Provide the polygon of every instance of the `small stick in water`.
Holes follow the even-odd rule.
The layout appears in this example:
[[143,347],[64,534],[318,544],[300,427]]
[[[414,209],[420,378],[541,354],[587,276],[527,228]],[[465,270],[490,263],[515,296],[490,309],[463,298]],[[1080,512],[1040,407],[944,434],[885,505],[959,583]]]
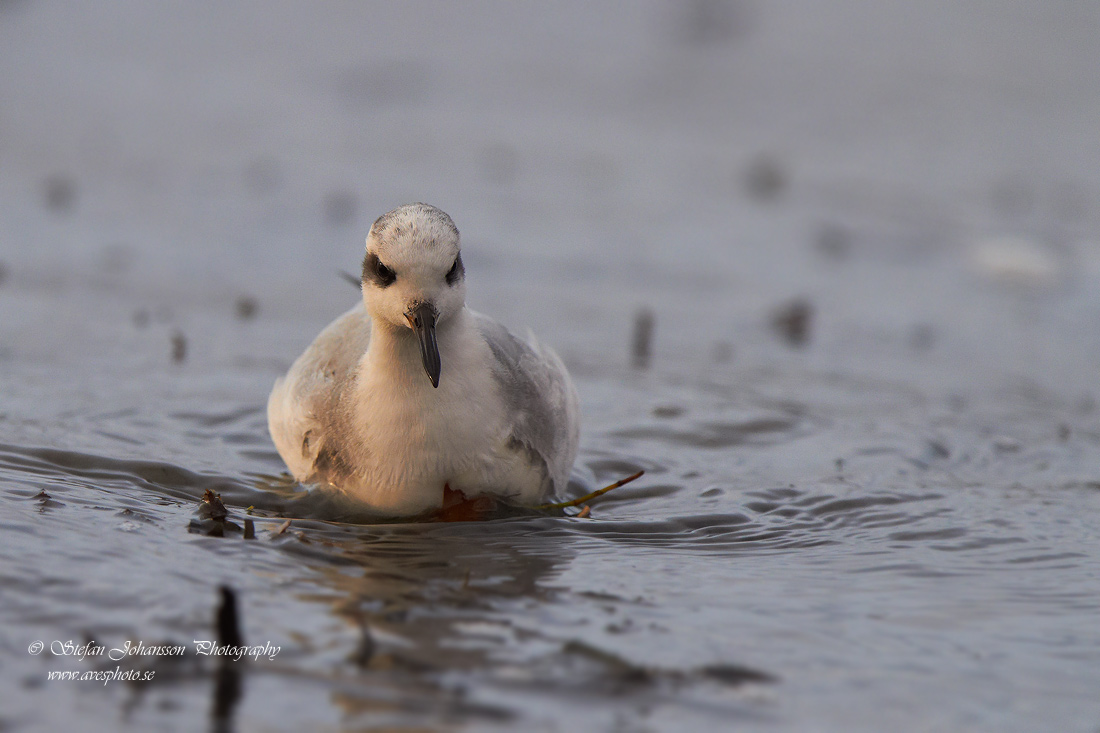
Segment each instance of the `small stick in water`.
[[634,368],[643,369],[648,368],[650,361],[652,340],[655,320],[652,311],[646,308],[641,308],[635,314],[632,342],[632,360]]
[[[215,731],[233,730],[232,721],[234,711],[242,696],[243,690],[241,669],[235,664],[232,657],[222,656],[214,676],[213,703],[211,713]],[[229,586],[223,585],[219,587],[221,598],[215,621],[218,644],[233,647],[243,646],[243,640],[237,608],[235,592]]]
[[186,360],[187,352],[187,340],[182,331],[176,330],[171,337],[172,350],[171,354],[173,362],[178,363],[182,363]]
[[241,632],[235,593],[229,586],[223,585],[218,588],[222,599],[217,612],[216,623],[217,638],[221,644],[232,646],[243,646],[243,636]]
[[620,480],[608,486],[585,495],[576,499],[564,502],[539,505],[533,508],[542,510],[549,509],[562,509],[581,505],[608,492],[618,488],[639,478],[644,474],[644,470],[641,470],[630,476]]

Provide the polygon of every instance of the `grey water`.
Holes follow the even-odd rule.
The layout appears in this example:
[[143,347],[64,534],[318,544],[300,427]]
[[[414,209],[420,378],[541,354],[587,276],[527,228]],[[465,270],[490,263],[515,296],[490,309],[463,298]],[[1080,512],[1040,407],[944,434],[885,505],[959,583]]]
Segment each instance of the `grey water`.
[[[726,2],[304,4],[285,2],[71,5],[44,0],[0,1],[0,730],[741,730],[1100,730],[1100,207],[1098,9],[1089,3]],[[356,271],[373,217],[413,199],[448,210],[462,232],[471,306],[556,347],[576,379],[584,416],[575,493],[645,470],[643,478],[591,502],[588,518],[520,511],[478,522],[379,522],[288,478],[267,433],[264,405],[272,383],[325,324],[357,298],[339,272]],[[214,640],[221,586],[233,589],[244,643],[279,649],[230,666],[193,653],[195,640]],[[186,645],[188,654],[109,658],[66,654],[64,643]],[[56,671],[109,673],[116,668],[152,674],[139,681],[49,680]],[[211,521],[205,492],[221,495],[227,521]]]

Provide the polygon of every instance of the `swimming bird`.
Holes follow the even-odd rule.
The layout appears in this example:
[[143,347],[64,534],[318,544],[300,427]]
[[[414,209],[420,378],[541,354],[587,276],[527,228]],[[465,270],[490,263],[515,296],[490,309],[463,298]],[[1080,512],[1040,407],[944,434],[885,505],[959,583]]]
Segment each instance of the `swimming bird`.
[[383,515],[414,515],[441,508],[447,489],[469,499],[486,495],[532,506],[566,487],[579,443],[579,396],[558,354],[532,338],[521,340],[497,322],[465,307],[466,283],[458,230],[449,215],[430,205],[415,202],[379,216],[368,232],[361,276],[362,300],[327,326],[275,384],[268,401],[269,430],[280,455],[298,482],[331,484]]

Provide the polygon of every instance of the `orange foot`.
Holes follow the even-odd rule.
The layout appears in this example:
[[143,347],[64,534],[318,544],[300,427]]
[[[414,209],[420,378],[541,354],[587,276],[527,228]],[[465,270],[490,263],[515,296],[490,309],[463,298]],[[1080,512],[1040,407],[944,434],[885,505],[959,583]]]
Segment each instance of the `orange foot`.
[[445,483],[443,490],[443,499],[441,508],[435,515],[435,520],[445,522],[468,521],[477,521],[483,519],[496,509],[496,503],[494,499],[488,496],[480,496],[470,499],[461,491],[452,489]]

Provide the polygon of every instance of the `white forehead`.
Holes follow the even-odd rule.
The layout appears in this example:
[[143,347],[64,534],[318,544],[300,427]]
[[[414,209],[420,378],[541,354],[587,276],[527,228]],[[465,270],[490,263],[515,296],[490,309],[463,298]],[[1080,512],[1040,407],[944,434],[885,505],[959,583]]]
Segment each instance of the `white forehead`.
[[459,250],[459,233],[450,216],[436,207],[420,202],[399,207],[379,217],[372,226],[367,239],[367,250],[376,254],[386,264],[390,265],[437,259],[450,265]]

